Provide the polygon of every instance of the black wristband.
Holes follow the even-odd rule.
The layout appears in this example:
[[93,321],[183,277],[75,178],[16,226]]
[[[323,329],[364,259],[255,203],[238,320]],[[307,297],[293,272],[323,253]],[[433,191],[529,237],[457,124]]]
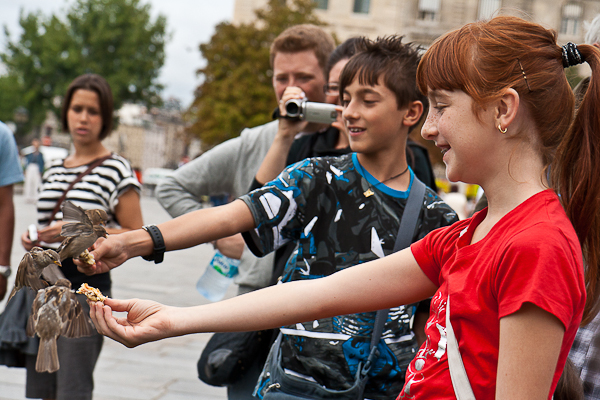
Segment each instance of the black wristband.
[[148,256],[143,256],[142,258],[148,261],[152,261],[156,264],[163,262],[164,256],[166,249],[164,239],[159,229],[156,225],[147,225],[142,228],[147,231],[151,237],[153,244],[153,253]]

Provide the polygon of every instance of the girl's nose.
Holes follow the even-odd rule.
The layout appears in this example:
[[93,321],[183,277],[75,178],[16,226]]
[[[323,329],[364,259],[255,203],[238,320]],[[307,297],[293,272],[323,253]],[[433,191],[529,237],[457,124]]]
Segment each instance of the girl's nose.
[[434,139],[438,132],[437,131],[437,127],[435,119],[429,111],[426,119],[422,127],[421,131],[421,135],[424,139],[429,140],[434,140]]

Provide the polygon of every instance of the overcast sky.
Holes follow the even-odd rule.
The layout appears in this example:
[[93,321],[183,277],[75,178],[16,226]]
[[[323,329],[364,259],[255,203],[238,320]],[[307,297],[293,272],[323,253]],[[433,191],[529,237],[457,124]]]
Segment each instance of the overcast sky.
[[[141,0],[142,3],[150,3],[153,20],[159,13],[167,16],[167,29],[172,36],[166,47],[166,59],[160,75],[159,80],[165,87],[162,96],[166,99],[172,96],[180,99],[186,108],[193,100],[193,91],[199,82],[194,72],[203,64],[197,45],[208,41],[213,34],[215,25],[224,21],[230,21],[233,15],[234,0]],[[45,16],[53,13],[66,14],[60,10],[66,10],[73,0],[0,0],[0,46],[4,49],[6,41],[3,33],[5,24],[11,33],[11,39],[15,40],[21,32],[18,22],[20,9],[28,13],[40,9]]]

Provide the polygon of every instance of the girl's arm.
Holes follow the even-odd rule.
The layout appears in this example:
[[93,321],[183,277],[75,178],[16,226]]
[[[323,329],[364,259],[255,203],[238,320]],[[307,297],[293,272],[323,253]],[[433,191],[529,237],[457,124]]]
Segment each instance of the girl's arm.
[[[202,332],[259,330],[338,315],[371,311],[415,302],[433,295],[437,288],[420,269],[409,248],[387,257],[349,268],[324,278],[281,284],[216,303],[186,308],[168,307],[155,302],[142,300],[122,300],[106,299],[104,307],[102,303],[93,303],[90,314],[99,332],[130,347],[164,338]],[[114,318],[111,311],[127,311],[127,317]]]
[[496,394],[496,399],[527,400],[547,400],[557,363],[565,330],[560,320],[553,315],[531,303],[525,303],[518,312],[505,317],[500,320],[500,339]]
[[126,232],[135,229],[141,229],[143,222],[139,193],[135,189],[131,188],[119,196],[119,201],[115,208],[115,216],[121,228],[108,228],[106,233],[113,234]]
[[[247,231],[255,227],[254,220],[250,210],[243,201],[237,200],[229,204],[223,206],[199,210],[168,221],[158,226],[163,236],[167,251],[192,247],[201,244],[238,233]],[[97,263],[91,266],[76,260],[79,270],[87,274],[103,273],[120,265],[128,259],[138,256],[143,256],[151,254],[153,250],[153,243],[151,237],[145,230],[139,229],[115,235],[109,235],[108,239],[100,238],[94,245],[93,255]]]

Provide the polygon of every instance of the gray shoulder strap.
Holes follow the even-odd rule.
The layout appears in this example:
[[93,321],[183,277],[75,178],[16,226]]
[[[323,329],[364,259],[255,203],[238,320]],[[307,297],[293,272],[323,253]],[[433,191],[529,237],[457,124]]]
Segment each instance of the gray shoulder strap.
[[404,212],[403,212],[398,233],[393,250],[395,252],[399,251],[410,246],[417,226],[417,222],[420,214],[422,204],[423,204],[426,187],[416,176],[414,176],[412,185]]
[[[401,218],[399,229],[394,246],[393,253],[406,248],[410,245],[415,232],[421,207],[425,193],[426,187],[416,176],[414,176],[411,190],[410,191],[406,206]],[[370,369],[374,360],[378,357],[377,346],[383,332],[384,326],[388,315],[389,309],[386,309],[377,311],[370,343],[370,354],[366,363],[361,372],[365,384],[366,382],[366,376]],[[359,396],[362,399],[362,390]]]

